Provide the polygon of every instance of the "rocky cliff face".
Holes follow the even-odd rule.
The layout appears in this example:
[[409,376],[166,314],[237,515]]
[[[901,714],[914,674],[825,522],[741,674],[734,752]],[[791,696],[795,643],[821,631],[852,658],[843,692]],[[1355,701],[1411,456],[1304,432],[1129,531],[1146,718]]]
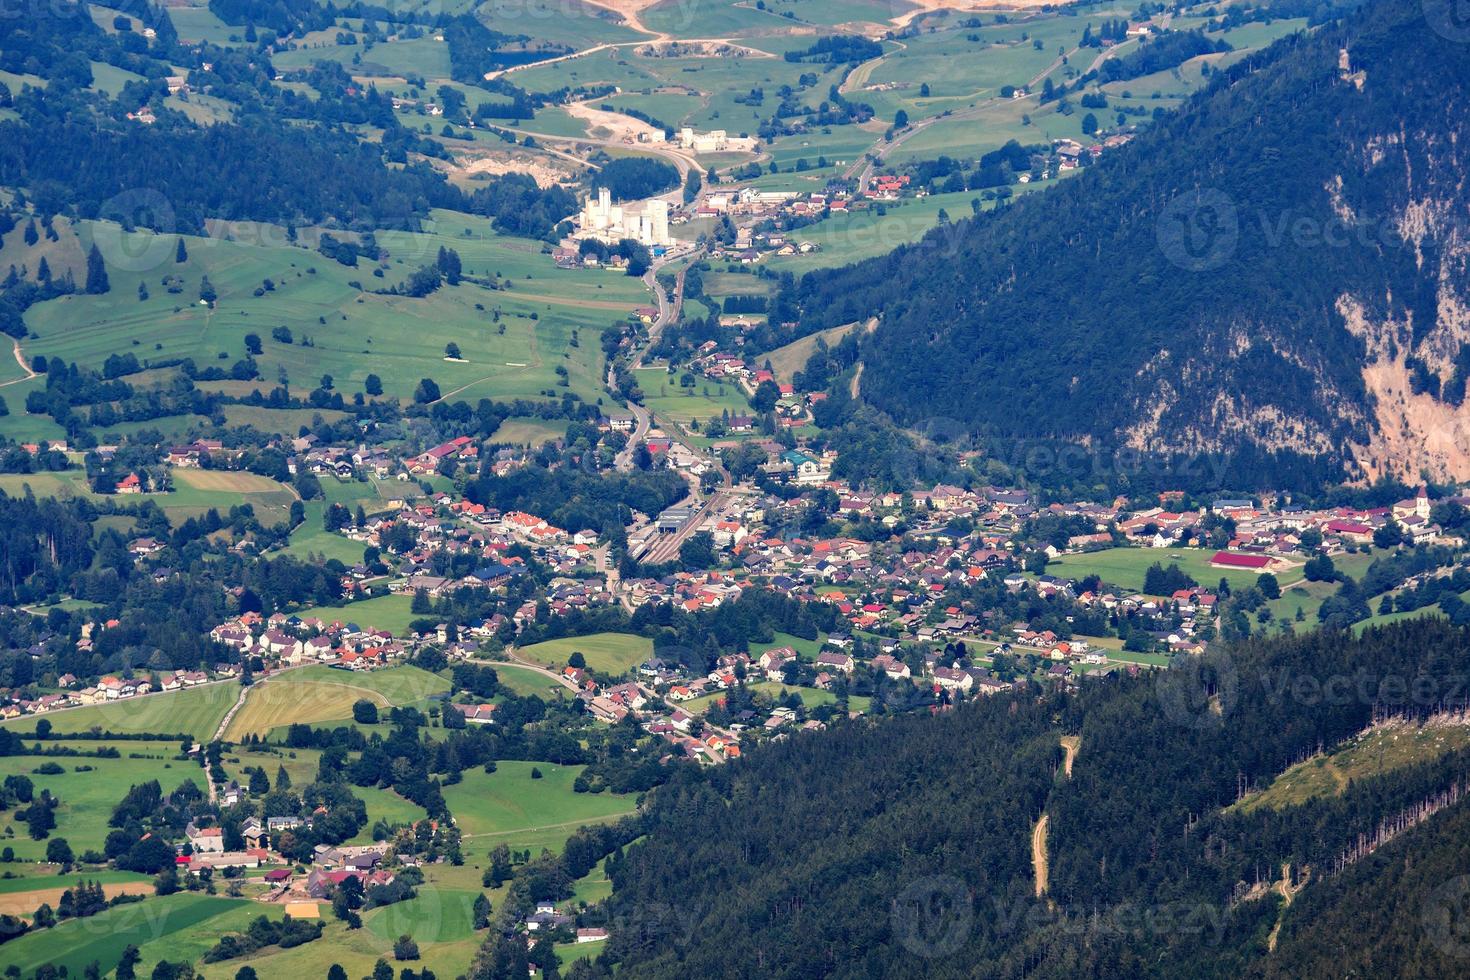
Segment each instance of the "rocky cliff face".
[[[873,262],[805,280],[796,291],[805,328],[880,311],[882,325],[865,341],[862,397],[907,424],[946,414],[983,435],[1009,440],[1047,438],[1169,452],[1207,449],[1260,459],[1273,453],[1324,462],[1351,479],[1390,475],[1470,478],[1470,407],[1464,395],[1470,371],[1470,90],[1470,29],[1461,38],[1414,3],[1386,0],[1355,13],[1351,21],[1296,37],[1234,67],[1173,117],[1057,188]],[[1258,467],[1251,481],[1269,487],[1273,474]]]

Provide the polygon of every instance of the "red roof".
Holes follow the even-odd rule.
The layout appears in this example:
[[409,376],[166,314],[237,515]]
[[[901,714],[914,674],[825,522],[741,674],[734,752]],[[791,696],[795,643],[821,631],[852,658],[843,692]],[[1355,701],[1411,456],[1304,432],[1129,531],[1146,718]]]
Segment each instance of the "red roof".
[[1263,569],[1269,566],[1272,560],[1269,556],[1262,555],[1233,553],[1225,551],[1219,551],[1211,559],[1212,564],[1221,565],[1245,569]]
[[1368,525],[1341,520],[1335,520],[1330,522],[1326,525],[1326,529],[1331,533],[1366,534],[1371,533],[1372,529]]

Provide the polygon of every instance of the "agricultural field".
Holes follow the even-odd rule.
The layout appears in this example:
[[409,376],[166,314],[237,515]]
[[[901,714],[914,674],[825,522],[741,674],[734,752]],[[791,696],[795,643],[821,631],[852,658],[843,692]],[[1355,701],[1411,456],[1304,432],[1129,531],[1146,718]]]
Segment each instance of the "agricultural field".
[[[242,747],[224,757],[223,766],[228,776],[245,781],[244,768],[257,766],[263,768],[274,784],[278,768],[285,768],[293,787],[300,788],[317,780],[321,751],[312,749],[287,749],[269,745]],[[391,824],[411,824],[427,816],[424,810],[391,790],[383,788],[352,786],[350,791],[366,805],[368,821],[351,844],[371,843],[373,826],[380,820]],[[283,732],[273,732],[271,737],[278,740],[283,737]]]
[[323,501],[311,501],[306,504],[304,521],[292,532],[289,545],[283,552],[304,561],[319,558],[323,561],[335,559],[350,567],[363,560],[365,546],[338,533],[326,531],[323,525],[327,503]]
[[[632,813],[635,807],[635,798],[607,793],[576,793],[571,786],[583,767],[501,760],[495,772],[487,774],[480,769],[466,770],[462,782],[443,788],[446,801],[465,836],[509,839],[523,833],[555,829],[565,838],[581,824],[601,822]],[[531,777],[533,769],[542,773],[541,779]]]
[[372,672],[355,672],[323,666],[312,666],[283,672],[254,686],[240,711],[232,718],[224,737],[230,741],[239,741],[249,734],[264,736],[276,729],[295,724],[312,724],[350,719],[354,702],[361,699],[372,701],[383,709],[415,703],[449,690],[449,683],[439,676],[412,666],[400,666]]
[[[148,876],[131,872],[104,870],[87,873],[56,874],[52,865],[17,865],[22,873],[7,879],[0,879],[0,915],[13,915],[29,918],[42,902],[55,907],[64,891],[84,882],[101,884],[107,897],[122,894],[152,894],[154,890],[154,879]],[[40,869],[40,873],[28,873],[34,869]]]
[[749,645],[750,655],[755,659],[768,650],[781,647],[790,647],[795,650],[799,659],[806,661],[813,661],[821,650],[826,638],[823,634],[814,639],[809,640],[786,633],[776,632],[770,642],[753,642]]
[[[135,742],[114,742],[122,758],[9,756],[0,758],[0,776],[25,775],[32,779],[37,791],[48,789],[60,802],[52,836],[67,839],[76,855],[88,849],[101,850],[109,829],[108,821],[113,809],[133,785],[157,780],[166,793],[188,780],[203,788],[206,782],[197,762],[178,759],[179,743]],[[6,834],[5,846],[11,847],[20,860],[43,860],[48,840],[31,840],[24,825],[2,814],[0,820],[14,835]],[[65,770],[57,774],[42,774],[35,770],[51,761]],[[81,750],[94,749],[105,743],[84,742],[74,745]],[[148,758],[128,758],[134,753]]]
[[[836,703],[838,697],[832,692],[815,688],[788,686],[778,682],[764,681],[750,684],[749,688],[753,691],[763,693],[778,699],[787,694],[796,693],[808,710],[826,704]],[[871,697],[852,695],[848,697],[849,710],[866,712],[871,707]]]
[[494,443],[537,447],[564,437],[566,433],[566,423],[563,421],[528,418],[507,418],[492,436]]
[[[836,703],[837,697],[833,692],[814,688],[787,685],[772,681],[756,681],[746,684],[750,691],[762,693],[778,701],[793,693],[798,694],[807,710],[823,705]],[[716,691],[682,703],[680,707],[694,715],[703,715],[726,697],[725,692]],[[848,699],[849,711],[866,712],[871,708],[871,697],[852,695]]]
[[368,516],[391,510],[398,502],[423,495],[418,483],[393,480],[342,481],[326,475],[319,478],[323,493],[322,498],[304,502],[304,521],[294,529],[285,552],[303,560],[315,555],[324,560],[335,559],[349,566],[362,561],[365,546],[338,533],[326,531],[324,527],[325,512],[329,504],[340,504],[354,510],[360,506]]
[[109,899],[123,895],[153,895],[155,890],[154,878],[135,874],[131,880],[110,882],[101,880],[124,872],[100,872],[94,875],[75,874],[55,876],[57,883],[50,884],[49,879],[24,879],[27,884],[38,885],[45,880],[51,887],[31,887],[26,889],[0,893],[0,915],[11,915],[29,919],[43,903],[55,908],[62,899],[65,891],[83,882],[101,884],[105,896]]
[[[226,681],[177,691],[145,695],[117,702],[52,711],[45,715],[55,735],[83,733],[95,730],[120,734],[186,734],[196,739],[206,739],[212,735],[229,709],[237,700],[240,688],[237,683]],[[0,726],[21,732],[33,731],[37,720],[34,716],[3,721]]]
[[599,673],[614,676],[625,674],[647,659],[653,652],[652,640],[631,634],[599,633],[585,636],[552,640],[520,648],[517,652],[520,657],[556,669],[566,665],[572,652],[582,652],[588,668]]
[[[800,229],[793,237],[820,246],[820,250],[806,254],[769,259],[772,270],[799,276],[814,269],[838,267],[887,253],[899,246],[917,241],[940,224],[940,211],[952,222],[973,216],[977,204],[981,212],[993,209],[996,202],[983,200],[979,192],[965,191],[890,202],[880,214],[876,207],[844,214],[839,213]],[[1046,188],[1045,182],[1013,186],[1013,197]],[[934,247],[943,248],[945,241],[941,238]]]

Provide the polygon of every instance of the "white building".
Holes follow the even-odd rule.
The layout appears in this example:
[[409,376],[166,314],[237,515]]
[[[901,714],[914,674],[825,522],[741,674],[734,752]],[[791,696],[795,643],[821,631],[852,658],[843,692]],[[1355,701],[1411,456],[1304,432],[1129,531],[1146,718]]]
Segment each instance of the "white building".
[[636,205],[613,204],[609,188],[598,188],[595,197],[589,197],[578,217],[579,237],[591,237],[610,243],[625,239],[633,239],[646,246],[668,246],[674,243],[669,231],[669,203],[663,199],[653,198]]
[[677,137],[679,147],[700,154],[706,154],[724,152],[750,152],[755,149],[756,139],[748,137],[730,137],[725,130],[715,130],[705,133],[698,133],[691,128],[686,127],[679,130]]

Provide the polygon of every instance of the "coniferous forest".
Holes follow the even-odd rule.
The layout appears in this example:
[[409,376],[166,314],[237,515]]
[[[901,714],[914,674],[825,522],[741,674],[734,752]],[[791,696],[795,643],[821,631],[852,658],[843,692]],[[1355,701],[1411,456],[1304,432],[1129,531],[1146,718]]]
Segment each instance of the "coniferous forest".
[[[1464,207],[1466,89],[1442,80],[1470,75],[1470,48],[1430,28],[1420,4],[1388,1],[1311,35],[1296,35],[1213,74],[1213,82],[1178,112],[1053,190],[971,219],[941,225],[917,243],[845,269],[811,273],[789,285],[780,307],[793,335],[880,316],[879,326],[862,341],[862,399],[910,427],[942,415],[1001,446],[1020,439],[1143,445],[1156,452],[1213,447],[1252,456],[1266,449],[1351,470],[1352,446],[1368,443],[1380,427],[1362,367],[1380,359],[1404,360],[1415,390],[1457,407],[1465,396],[1457,342],[1443,361],[1425,353],[1443,333],[1466,280],[1456,232]],[[1262,457],[1252,485],[1282,487],[1280,466]]]
[[[612,951],[624,970],[640,977],[1185,976],[1294,975],[1462,975],[1457,944],[1436,927],[1435,888],[1451,893],[1470,866],[1461,811],[1450,809],[1360,855],[1353,848],[1440,795],[1470,790],[1470,752],[1392,771],[1297,807],[1230,809],[1244,791],[1266,787],[1279,772],[1386,717],[1408,726],[1466,704],[1470,634],[1441,622],[1421,620],[1355,637],[1334,631],[1263,642],[1209,657],[1195,668],[1132,677],[1119,673],[1068,696],[1031,687],[939,714],[863,722],[761,748],[741,766],[679,773],[642,818],[647,837],[613,860]],[[1033,829],[1043,813],[1048,819],[1049,888],[1037,898],[1031,848]],[[1070,777],[1065,772],[1062,736],[1081,738]],[[1287,908],[1271,885],[1284,879],[1300,896]],[[1346,954],[1344,935],[1364,939]]]

